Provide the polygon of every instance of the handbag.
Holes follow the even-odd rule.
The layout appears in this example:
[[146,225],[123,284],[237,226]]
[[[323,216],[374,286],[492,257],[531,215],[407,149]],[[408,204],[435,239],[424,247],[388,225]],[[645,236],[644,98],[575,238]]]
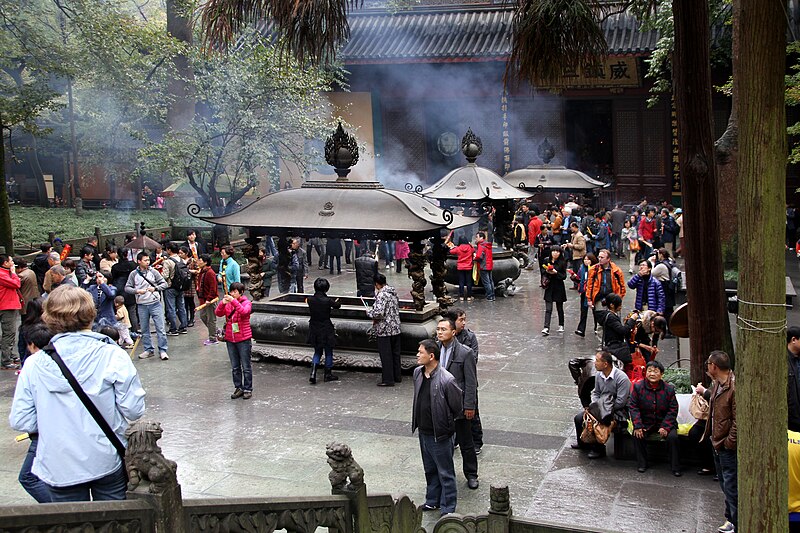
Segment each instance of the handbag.
[[635,252],[640,250],[640,245],[638,239],[629,239],[629,250]]
[[43,348],[43,351],[49,355],[59,367],[63,375],[67,380],[75,393],[79,398],[87,410],[114,447],[121,460],[125,477],[127,483],[128,477],[127,469],[125,463],[125,455],[126,451],[125,447],[109,425],[95,405],[82,388],[74,376],[65,364],[52,343]]
[[604,445],[609,439],[611,434],[616,426],[616,421],[613,419],[609,425],[602,424],[588,412],[584,412],[584,426],[580,438],[581,441],[587,444],[600,444]]
[[710,405],[701,394],[694,393],[691,398],[689,406],[689,412],[696,420],[707,420],[708,418]]
[[216,337],[219,342],[226,342],[226,333],[228,322],[232,317],[235,312],[235,308],[231,313],[226,316],[226,320],[223,328],[216,328]]

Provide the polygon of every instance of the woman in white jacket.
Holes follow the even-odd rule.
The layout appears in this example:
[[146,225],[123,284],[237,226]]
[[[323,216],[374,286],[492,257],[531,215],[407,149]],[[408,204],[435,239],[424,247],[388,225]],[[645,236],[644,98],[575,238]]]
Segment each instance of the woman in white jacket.
[[[115,448],[73,390],[54,360],[45,351],[38,351],[27,359],[18,379],[9,419],[14,430],[39,433],[39,442],[32,472],[50,486],[53,502],[125,499],[127,477],[121,460]],[[126,443],[125,434],[129,422],[143,416],[145,406],[145,392],[128,354],[106,336],[90,331],[96,312],[91,296],[85,290],[63,285],[52,291],[45,304],[43,320],[54,334],[51,344],[122,443]]]

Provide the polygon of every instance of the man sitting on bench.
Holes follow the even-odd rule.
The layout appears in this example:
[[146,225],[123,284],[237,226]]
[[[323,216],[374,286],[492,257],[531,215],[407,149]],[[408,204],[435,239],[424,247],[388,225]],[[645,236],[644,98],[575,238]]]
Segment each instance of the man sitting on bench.
[[658,360],[647,362],[645,379],[635,383],[632,389],[629,401],[629,410],[634,429],[633,434],[635,438],[638,472],[643,473],[648,469],[647,454],[647,440],[666,439],[671,459],[671,467],[673,474],[677,477],[682,476],[680,467],[677,428],[678,403],[673,385],[662,380],[664,367]]

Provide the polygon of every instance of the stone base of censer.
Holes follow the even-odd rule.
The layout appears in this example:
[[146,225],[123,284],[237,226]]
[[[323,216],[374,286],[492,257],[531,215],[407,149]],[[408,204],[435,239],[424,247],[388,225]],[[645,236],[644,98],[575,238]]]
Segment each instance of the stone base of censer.
[[[309,323],[309,310],[305,300],[308,294],[283,294],[270,299],[253,302],[253,310],[250,320],[254,340],[253,351],[255,357],[282,361],[310,362],[314,350],[307,342]],[[376,341],[370,338],[369,332],[372,326],[372,320],[366,316],[366,310],[362,298],[330,295],[341,303],[341,308],[332,310],[332,318],[336,331],[336,346],[334,350],[335,367],[381,368]],[[421,311],[416,311],[412,300],[400,300],[401,338],[401,352],[403,368],[415,367],[419,342],[426,338],[433,338],[439,316],[437,303],[427,302]],[[370,307],[374,302],[374,298],[363,298]]]

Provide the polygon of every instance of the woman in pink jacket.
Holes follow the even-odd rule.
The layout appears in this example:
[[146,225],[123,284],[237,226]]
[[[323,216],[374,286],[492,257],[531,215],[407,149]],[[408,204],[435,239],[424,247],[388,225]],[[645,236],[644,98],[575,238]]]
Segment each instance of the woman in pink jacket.
[[242,397],[246,400],[252,398],[252,367],[251,363],[252,335],[250,324],[250,317],[252,310],[251,303],[244,294],[244,284],[235,282],[230,285],[229,294],[224,296],[222,300],[215,309],[215,316],[226,317],[225,328],[225,340],[231,364],[233,381],[235,389],[230,398],[235,399]]
[[399,240],[395,242],[395,254],[394,256],[396,264],[396,272],[401,274],[403,266],[405,262],[408,258],[410,253],[410,249],[409,244],[403,240]]

